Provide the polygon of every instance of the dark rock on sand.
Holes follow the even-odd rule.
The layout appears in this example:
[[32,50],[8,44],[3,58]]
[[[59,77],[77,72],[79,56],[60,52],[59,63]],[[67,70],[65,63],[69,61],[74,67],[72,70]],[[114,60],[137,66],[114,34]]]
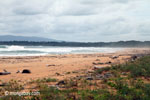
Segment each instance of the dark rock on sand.
[[7,75],[12,73],[10,72],[8,72],[8,71],[4,69],[3,71],[5,72],[0,72],[0,75]]
[[31,71],[27,69],[25,69],[21,72],[24,74],[24,73],[27,74],[31,73]]
[[110,61],[108,62],[104,63],[106,64],[111,64],[113,62]]
[[9,72],[0,72],[0,75],[8,75],[12,73]]

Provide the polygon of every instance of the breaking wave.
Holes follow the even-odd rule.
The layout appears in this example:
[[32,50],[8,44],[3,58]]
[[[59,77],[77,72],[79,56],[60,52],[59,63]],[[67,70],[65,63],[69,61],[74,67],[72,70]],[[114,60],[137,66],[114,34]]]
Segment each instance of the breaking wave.
[[64,54],[79,53],[94,53],[101,52],[99,53],[109,52],[107,53],[115,52],[122,49],[123,48],[111,48],[95,47],[62,47],[46,46],[0,46],[0,56],[30,56],[39,55],[54,54]]

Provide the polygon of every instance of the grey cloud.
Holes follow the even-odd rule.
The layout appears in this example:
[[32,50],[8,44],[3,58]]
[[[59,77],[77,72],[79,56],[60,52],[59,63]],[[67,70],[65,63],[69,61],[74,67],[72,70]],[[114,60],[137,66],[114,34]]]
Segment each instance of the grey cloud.
[[[150,4],[148,0],[118,0],[23,0],[25,1],[19,0],[0,0],[0,34],[28,35],[48,37],[60,40],[77,41],[109,41],[124,40],[133,39],[144,40],[148,40],[150,23],[149,19],[150,15],[148,13]],[[137,37],[131,37],[131,35],[135,36]]]

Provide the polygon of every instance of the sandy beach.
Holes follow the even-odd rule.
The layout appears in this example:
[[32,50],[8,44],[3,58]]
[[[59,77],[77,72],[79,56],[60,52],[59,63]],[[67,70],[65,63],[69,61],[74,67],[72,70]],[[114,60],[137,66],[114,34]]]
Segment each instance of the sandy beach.
[[[59,80],[67,78],[74,77],[78,75],[80,75],[92,70],[94,66],[102,67],[114,65],[112,64],[118,64],[126,62],[129,60],[130,60],[131,56],[137,54],[148,54],[150,53],[150,49],[148,48],[134,48],[130,49],[127,49],[113,53],[106,53],[86,54],[74,54],[56,55],[36,56],[9,57],[0,57],[0,72],[3,72],[4,69],[12,73],[8,75],[0,75],[0,80],[4,81],[8,81],[12,79],[17,80],[21,82],[25,82],[40,78],[49,77],[59,79]],[[23,69],[27,69],[31,71],[31,73],[29,74],[23,74],[21,73]],[[15,73],[18,71],[20,73]],[[115,59],[112,57],[116,57]]]

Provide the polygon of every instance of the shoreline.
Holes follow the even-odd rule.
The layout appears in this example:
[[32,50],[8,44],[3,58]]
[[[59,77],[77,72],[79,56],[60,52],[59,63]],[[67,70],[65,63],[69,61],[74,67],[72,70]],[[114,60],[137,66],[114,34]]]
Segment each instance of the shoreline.
[[[141,49],[139,50],[143,49],[147,50],[145,49],[149,50],[150,48],[148,47],[143,47],[145,48],[139,47],[135,47],[137,48],[133,47],[134,48],[129,47],[90,47],[93,48],[100,48],[105,50],[97,51],[92,51],[78,52],[62,52],[61,53],[61,49],[59,50],[60,52],[56,53],[57,52],[54,53],[50,52],[52,53],[48,52],[50,53],[46,52],[45,53],[43,52],[44,53],[34,54],[30,54],[32,53],[26,54],[10,54],[10,56],[8,52],[8,54],[0,54],[0,58],[5,57],[29,57],[38,56],[42,56],[57,55],[67,55],[71,54],[69,55],[76,54],[92,54],[107,53],[114,53],[118,52],[122,51],[120,52],[125,51],[134,50],[134,49],[138,50]],[[106,49],[108,48],[108,50]],[[10,50],[9,52],[11,52]]]

